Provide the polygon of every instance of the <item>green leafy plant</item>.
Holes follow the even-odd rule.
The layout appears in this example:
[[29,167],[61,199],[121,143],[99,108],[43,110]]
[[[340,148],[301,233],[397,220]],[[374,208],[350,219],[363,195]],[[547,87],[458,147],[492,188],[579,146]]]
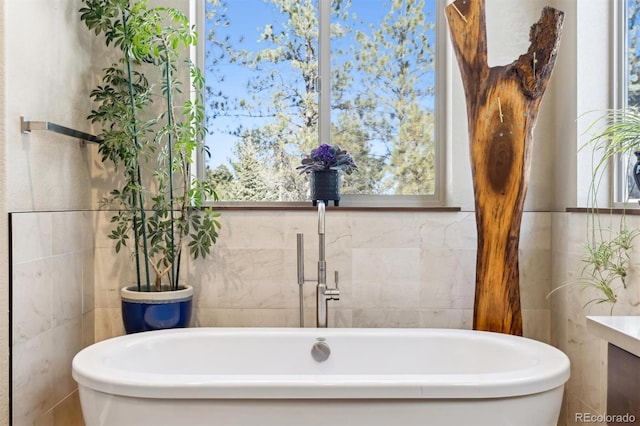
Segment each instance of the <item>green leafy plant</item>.
[[[203,96],[204,78],[200,69],[185,57],[185,52],[197,42],[197,34],[186,15],[177,9],[162,7],[150,8],[145,0],[83,0],[84,6],[80,9],[81,19],[96,36],[102,36],[106,45],[119,53],[120,60],[104,69],[102,83],[90,93],[95,107],[88,118],[101,126],[99,152],[103,162],[111,161],[124,182],[103,200],[103,205],[118,209],[111,219],[113,228],[109,236],[115,243],[116,253],[126,246],[131,247],[136,265],[138,291],[177,290],[180,286],[180,262],[184,246],[193,258],[206,257],[217,240],[219,227],[218,213],[203,204],[206,199],[218,199],[210,183],[192,177],[192,162],[196,151],[206,149],[203,143],[206,134]],[[189,82],[187,93],[183,93],[184,80]]]
[[621,228],[616,232],[611,232],[611,237],[585,244],[585,254],[582,260],[585,264],[579,282],[583,284],[585,288],[591,288],[598,291],[599,295],[589,300],[585,305],[607,303],[611,303],[611,313],[618,300],[616,292],[616,284],[621,284],[626,290],[628,283],[627,279],[630,266],[630,252],[633,247],[633,241],[640,233],[637,229],[628,229],[623,222]]
[[550,294],[568,285],[579,283],[585,289],[594,289],[598,295],[587,301],[585,305],[610,303],[612,312],[618,300],[617,288],[627,289],[629,271],[631,267],[631,253],[634,241],[640,234],[640,230],[628,228],[626,218],[624,207],[617,228],[612,225],[602,226],[601,211],[597,204],[597,194],[609,165],[620,155],[626,155],[640,149],[640,112],[634,108],[610,110],[593,123],[587,131],[593,135],[581,149],[592,148],[594,163],[589,192],[589,215],[587,231],[587,242],[584,246],[585,254],[582,259],[585,265],[578,280],[556,288]]

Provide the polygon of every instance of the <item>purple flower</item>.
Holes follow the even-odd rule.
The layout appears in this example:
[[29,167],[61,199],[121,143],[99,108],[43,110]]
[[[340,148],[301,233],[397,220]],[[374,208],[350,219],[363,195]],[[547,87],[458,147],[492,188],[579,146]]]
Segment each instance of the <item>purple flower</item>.
[[337,158],[332,151],[332,147],[327,144],[321,144],[317,149],[312,150],[311,155],[312,160],[317,161],[323,162],[327,166],[329,167],[336,164]]
[[347,174],[351,174],[357,167],[352,157],[346,150],[342,150],[339,146],[333,146],[326,144],[321,144],[320,146],[312,150],[309,156],[302,159],[302,165],[298,167],[301,173],[308,173],[321,170],[337,170],[345,172]]

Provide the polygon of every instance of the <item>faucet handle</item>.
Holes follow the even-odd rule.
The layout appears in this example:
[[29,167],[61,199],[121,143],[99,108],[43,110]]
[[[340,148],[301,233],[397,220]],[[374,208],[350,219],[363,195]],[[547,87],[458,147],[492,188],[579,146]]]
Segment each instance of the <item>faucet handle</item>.
[[327,300],[339,300],[340,296],[340,290],[338,286],[338,277],[339,279],[338,271],[334,271],[335,277],[335,286],[334,288],[330,288],[326,287],[325,288],[323,293]]

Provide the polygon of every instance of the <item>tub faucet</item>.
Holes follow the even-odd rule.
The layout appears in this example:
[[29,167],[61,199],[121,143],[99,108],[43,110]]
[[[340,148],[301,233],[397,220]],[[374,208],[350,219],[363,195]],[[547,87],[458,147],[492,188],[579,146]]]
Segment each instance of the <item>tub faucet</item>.
[[326,328],[328,323],[327,319],[328,315],[328,300],[339,300],[340,292],[338,286],[338,271],[335,271],[335,288],[328,288],[326,282],[325,238],[325,204],[322,200],[317,202],[318,212],[318,224],[319,246],[318,275],[316,316],[318,328]]

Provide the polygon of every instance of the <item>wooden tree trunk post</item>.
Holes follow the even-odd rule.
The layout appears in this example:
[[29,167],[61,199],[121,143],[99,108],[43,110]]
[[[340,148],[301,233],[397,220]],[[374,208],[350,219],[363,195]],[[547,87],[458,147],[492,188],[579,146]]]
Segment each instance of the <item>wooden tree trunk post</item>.
[[522,335],[522,322],[519,287],[518,249],[523,206],[530,172],[532,134],[541,101],[554,67],[562,29],[564,13],[549,7],[544,7],[540,20],[531,27],[529,49],[510,65],[488,68],[487,44],[484,0],[456,0],[445,8],[452,42],[462,77],[466,98],[478,241],[473,329]]

